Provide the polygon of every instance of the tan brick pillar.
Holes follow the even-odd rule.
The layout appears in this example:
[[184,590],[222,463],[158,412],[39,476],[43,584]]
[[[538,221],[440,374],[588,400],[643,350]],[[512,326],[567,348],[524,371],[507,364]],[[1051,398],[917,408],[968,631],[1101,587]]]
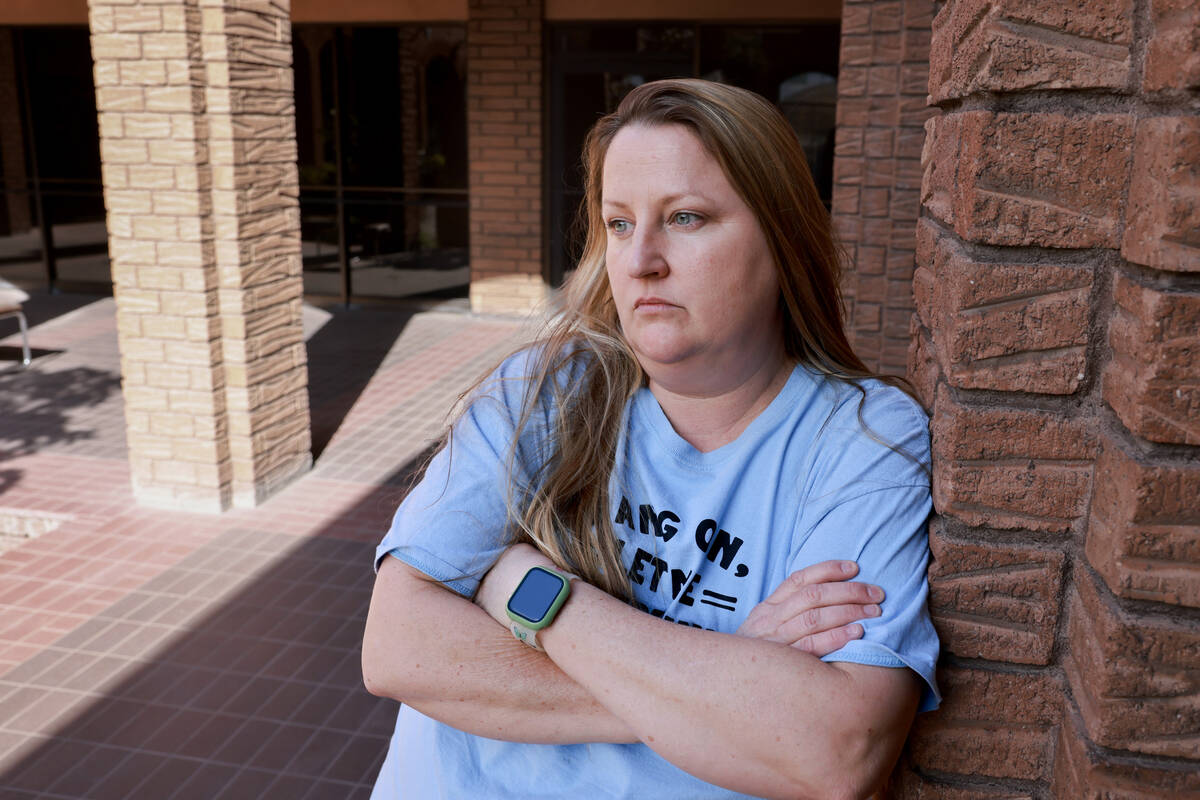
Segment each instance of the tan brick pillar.
[[918,312],[909,371],[933,412],[935,518],[931,525],[930,607],[943,644],[944,707],[919,718],[895,783],[900,798],[1134,798],[1200,796],[1200,318],[1200,124],[1195,103],[1200,85],[1200,11],[1195,3],[1153,0],[1141,6],[1120,0],[1070,6],[1021,0],[952,0],[933,20],[929,93],[942,112],[928,126],[914,284]]
[[479,312],[525,313],[546,299],[546,287],[543,277],[544,245],[542,210],[542,90],[541,33],[543,1],[539,0],[470,0],[467,33],[467,104],[470,211],[471,306]]
[[89,0],[113,284],[117,310],[131,470],[136,498],[147,505],[205,511],[254,505],[311,464],[305,351],[302,333],[298,193],[288,2]]
[[868,366],[885,374],[905,374],[910,331],[915,244],[913,230],[919,213],[920,163],[925,121],[934,113],[927,105],[930,27],[935,5],[932,0],[846,0],[843,4],[832,215],[850,260],[842,284],[848,310],[848,331],[856,351]]

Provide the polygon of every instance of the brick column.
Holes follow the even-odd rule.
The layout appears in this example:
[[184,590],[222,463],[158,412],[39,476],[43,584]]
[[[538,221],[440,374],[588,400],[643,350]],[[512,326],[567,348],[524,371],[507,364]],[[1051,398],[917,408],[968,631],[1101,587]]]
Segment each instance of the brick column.
[[928,124],[914,286],[917,309],[909,372],[933,411],[935,518],[931,526],[931,608],[945,648],[943,709],[919,718],[895,781],[897,796],[908,798],[1030,798],[1179,797],[1200,794],[1200,247],[1200,11],[1193,3],[1118,0],[1071,6],[1015,0],[954,0],[933,21],[929,92],[942,113]]
[[855,349],[869,367],[888,374],[904,375],[906,369],[910,319],[913,311],[914,225],[919,213],[920,163],[924,123],[933,113],[926,103],[930,31],[934,8],[933,0],[845,0],[843,8],[832,212],[835,225],[850,258],[842,284],[848,308],[848,331]]
[[543,279],[542,160],[542,0],[470,0],[467,30],[467,104],[470,211],[471,306],[479,312],[526,313],[545,299],[547,289]]
[[223,3],[212,0],[89,0],[112,274],[117,309],[131,471],[136,498],[147,505],[206,511],[254,505],[310,464],[305,350],[302,336],[298,196],[288,3]]

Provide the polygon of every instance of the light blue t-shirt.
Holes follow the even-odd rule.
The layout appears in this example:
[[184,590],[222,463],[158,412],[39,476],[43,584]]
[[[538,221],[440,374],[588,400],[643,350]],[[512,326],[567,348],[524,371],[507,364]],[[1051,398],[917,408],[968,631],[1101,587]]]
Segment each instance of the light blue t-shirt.
[[[613,524],[640,608],[677,623],[731,633],[791,572],[826,559],[850,559],[859,563],[858,580],[883,586],[882,616],[863,620],[864,636],[822,659],[915,670],[925,681],[920,710],[934,709],[939,701],[934,674],[939,645],[926,608],[928,547],[925,523],[931,507],[928,476],[921,466],[868,435],[859,421],[860,390],[797,366],[781,392],[735,441],[705,454],[677,435],[649,389],[640,389],[628,405],[610,489]],[[548,798],[581,797],[727,798],[743,796],[694,778],[640,744],[541,745],[505,742],[464,733],[403,706],[372,798]],[[375,559],[391,554],[469,598],[505,546],[507,457],[525,384],[522,379],[528,354],[518,354],[504,363],[454,429],[451,444],[432,460],[422,481],[402,503]],[[922,409],[900,391],[876,381],[866,381],[862,416],[876,438],[929,463],[928,420]],[[520,440],[516,480],[529,480],[524,464],[537,463],[552,411],[543,411]],[[739,680],[731,664],[730,682]]]

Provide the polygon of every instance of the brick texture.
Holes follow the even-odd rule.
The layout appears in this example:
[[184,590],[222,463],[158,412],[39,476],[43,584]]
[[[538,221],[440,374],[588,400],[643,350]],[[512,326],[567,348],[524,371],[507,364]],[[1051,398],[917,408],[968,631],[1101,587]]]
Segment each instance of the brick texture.
[[1162,270],[1193,272],[1200,271],[1200,117],[1159,117],[1140,121],[1137,130],[1126,226],[1122,244],[1122,255],[1129,260]]
[[1062,714],[1062,688],[1056,678],[1046,671],[958,668],[945,668],[940,674],[944,700],[941,709],[918,718],[909,747],[909,756],[914,766],[921,770],[940,773],[964,772],[991,779],[1044,780],[1049,778],[1053,765],[1055,728]]
[[1109,330],[1113,356],[1105,372],[1104,398],[1131,431],[1153,441],[1200,446],[1200,293],[1189,291],[1166,291],[1145,286],[1125,276],[1118,276],[1114,287],[1115,307]]
[[[926,124],[921,157],[920,219],[915,219],[914,309],[908,330],[908,375],[932,415],[934,517],[931,521],[930,609],[943,644],[943,708],[918,719],[890,787],[898,798],[1170,798],[1200,796],[1200,368],[1200,238],[1200,134],[1193,95],[1200,84],[1200,13],[1194,3],[1120,0],[1059,4],[1014,0],[948,0],[930,25],[929,97],[938,111]],[[870,227],[864,188],[857,197],[856,236]],[[852,158],[838,173],[866,188],[865,171]],[[874,5],[855,13],[859,36],[871,35]]]
[[1040,89],[1122,89],[1128,84],[1131,67],[1130,49],[1133,26],[1133,0],[1102,0],[1098,2],[1067,4],[1039,2],[1035,0],[959,0],[946,4],[934,20],[930,59],[930,95],[937,102],[985,91],[1006,91]]
[[915,246],[912,225],[918,214],[921,179],[920,161],[924,124],[931,111],[925,107],[930,28],[934,7],[933,1],[880,2],[846,0],[843,9],[832,213],[835,226],[850,258],[841,284],[847,307],[848,332],[859,355],[872,368],[890,374],[904,374],[907,359]]
[[1195,759],[1200,758],[1200,630],[1183,619],[1138,614],[1122,609],[1091,576],[1084,575],[1075,581],[1075,593],[1070,602],[1068,634],[1071,652],[1064,666],[1090,741],[1103,747],[1160,756]]
[[1109,589],[1121,597],[1200,608],[1200,538],[1195,534],[1200,525],[1200,464],[1171,465],[1156,463],[1140,463],[1111,438],[1104,440],[1096,466],[1096,487],[1089,521],[1086,551],[1090,563],[1104,579]]
[[981,263],[971,259],[953,237],[943,235],[935,223],[924,219],[918,226],[917,239],[921,265],[914,275],[914,296],[923,325],[941,330],[935,355],[950,384],[960,388],[1021,390],[1052,394],[1073,394],[1087,376],[1086,351],[1092,272],[1084,267],[1039,263]]
[[1149,91],[1168,89],[1194,89],[1200,86],[1200,8],[1191,0],[1149,0],[1152,30],[1147,43],[1142,89]]
[[543,260],[542,187],[542,0],[470,0],[468,7],[467,40],[467,113],[470,201],[471,304],[474,310],[502,313],[526,313],[545,300],[546,290],[542,277]]
[[185,0],[148,4],[93,0],[90,9],[112,274],[117,305],[133,484],[139,503],[207,512],[257,504],[310,464],[306,364],[300,320],[301,300],[298,193],[290,31],[287,3],[231,8]]

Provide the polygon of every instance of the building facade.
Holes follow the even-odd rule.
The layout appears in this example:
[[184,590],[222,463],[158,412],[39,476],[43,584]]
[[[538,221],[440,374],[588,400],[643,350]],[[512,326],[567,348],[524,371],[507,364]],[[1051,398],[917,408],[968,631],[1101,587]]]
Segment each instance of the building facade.
[[[466,297],[477,312],[525,312],[563,279],[575,248],[570,221],[579,198],[578,146],[586,126],[641,80],[691,74],[746,85],[779,104],[798,131],[850,258],[844,285],[851,336],[868,365],[911,377],[933,417],[935,518],[931,521],[931,608],[943,642],[944,708],[920,718],[890,787],[893,796],[919,798],[1179,797],[1200,794],[1200,145],[1200,10],[1185,0],[1110,0],[1067,6],[1010,0],[846,0],[842,2],[623,0],[598,8],[573,0],[375,0],[337,5],[319,0],[10,0],[0,11],[0,105],[24,111],[0,116],[2,274],[27,283],[110,284],[118,306],[132,473],[144,503],[214,510],[257,502],[310,463],[301,303],[304,297],[346,302],[399,297]],[[99,121],[90,156],[84,122]],[[88,64],[82,91],[72,62]]]

